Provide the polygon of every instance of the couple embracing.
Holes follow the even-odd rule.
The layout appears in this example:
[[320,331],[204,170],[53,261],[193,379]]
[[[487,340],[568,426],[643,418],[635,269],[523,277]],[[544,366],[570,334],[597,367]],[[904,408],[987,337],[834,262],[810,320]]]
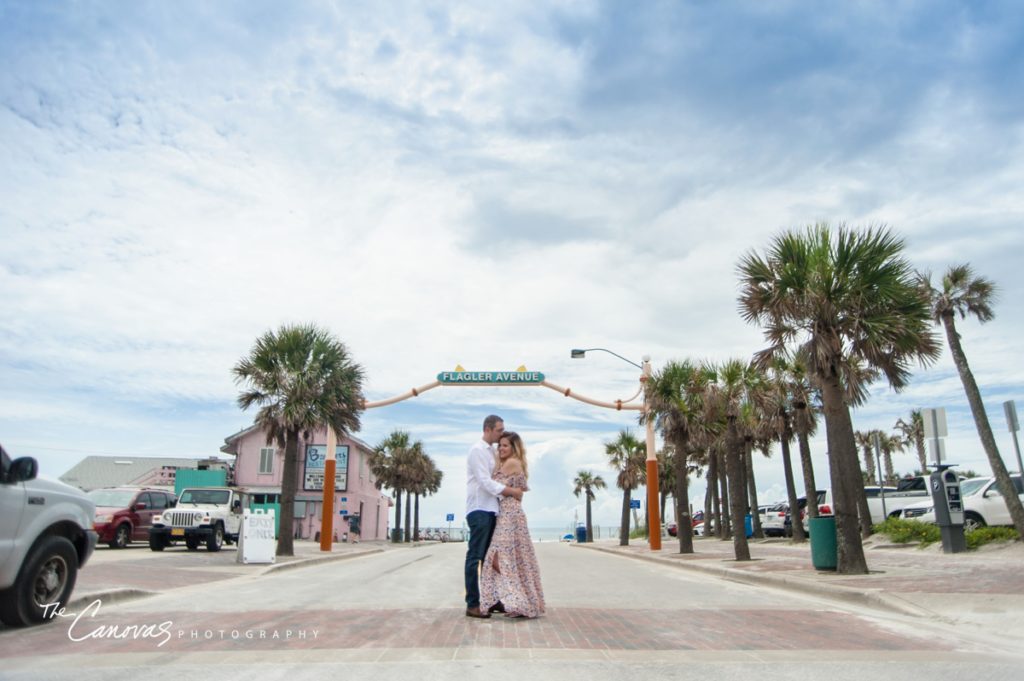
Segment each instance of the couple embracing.
[[503,419],[492,414],[484,419],[482,437],[470,450],[467,463],[467,521],[470,532],[465,568],[467,616],[477,618],[489,618],[492,613],[504,613],[507,618],[535,618],[544,613],[545,606],[537,561],[521,502],[523,493],[528,491],[526,451],[519,434],[505,430]]

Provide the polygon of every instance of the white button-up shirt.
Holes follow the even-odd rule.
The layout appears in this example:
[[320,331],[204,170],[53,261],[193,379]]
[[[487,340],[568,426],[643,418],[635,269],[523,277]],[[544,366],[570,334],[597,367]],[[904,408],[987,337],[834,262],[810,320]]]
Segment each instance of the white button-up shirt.
[[473,511],[480,510],[497,513],[499,509],[498,499],[505,486],[501,483],[493,480],[492,476],[496,466],[496,454],[493,446],[481,439],[470,449],[467,460],[467,494],[466,511],[467,515]]

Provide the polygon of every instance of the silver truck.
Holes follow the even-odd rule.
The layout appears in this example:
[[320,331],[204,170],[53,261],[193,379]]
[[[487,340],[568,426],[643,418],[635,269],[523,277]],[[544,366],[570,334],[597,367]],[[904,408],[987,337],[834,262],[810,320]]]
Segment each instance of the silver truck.
[[66,605],[73,591],[79,569],[84,566],[96,546],[97,534],[93,528],[95,505],[82,491],[58,481],[38,478],[38,463],[34,458],[26,457],[12,460],[0,445],[0,621],[9,626],[23,626],[44,622]]
[[163,551],[172,541],[183,540],[189,550],[195,551],[204,543],[208,551],[220,551],[224,543],[237,543],[241,525],[243,508],[249,508],[250,496],[244,489],[226,487],[210,487],[206,488],[189,488],[182,490],[175,507],[167,510],[154,518],[149,533],[149,544],[152,551]]

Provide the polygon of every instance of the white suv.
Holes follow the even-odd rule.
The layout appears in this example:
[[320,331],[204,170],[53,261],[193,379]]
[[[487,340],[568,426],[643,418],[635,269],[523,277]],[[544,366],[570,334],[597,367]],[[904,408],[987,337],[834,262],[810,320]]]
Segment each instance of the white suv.
[[78,570],[87,562],[97,544],[97,533],[93,530],[94,504],[84,493],[75,488],[55,480],[37,479],[38,464],[35,459],[26,457],[12,460],[0,445],[0,620],[10,626],[22,626],[43,622],[67,604],[75,584]]
[[[969,531],[989,525],[1002,525],[1009,526],[1013,523],[1004,499],[999,491],[994,477],[970,478],[961,482],[961,495],[964,511],[964,530]],[[902,508],[900,517],[930,523],[936,523],[933,503],[930,499]],[[1019,473],[1010,476],[1020,498],[1024,501],[1024,487]]]
[[152,551],[161,551],[174,540],[183,539],[189,550],[196,550],[204,542],[208,551],[219,551],[225,542],[237,544],[243,510],[249,507],[249,494],[242,489],[222,487],[206,488],[189,488],[182,490],[175,506],[154,517],[149,533],[149,544]]

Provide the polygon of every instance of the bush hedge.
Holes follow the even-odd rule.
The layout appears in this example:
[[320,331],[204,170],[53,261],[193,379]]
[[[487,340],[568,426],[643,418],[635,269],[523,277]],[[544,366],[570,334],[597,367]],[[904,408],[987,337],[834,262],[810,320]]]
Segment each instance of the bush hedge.
[[[941,533],[938,526],[914,520],[909,520],[890,518],[884,522],[873,527],[875,533],[886,535],[893,543],[904,543],[919,542],[922,547],[941,541]],[[973,550],[988,543],[1010,541],[1019,539],[1019,535],[1014,528],[1006,527],[984,527],[973,531],[965,532],[965,541],[968,549]]]

